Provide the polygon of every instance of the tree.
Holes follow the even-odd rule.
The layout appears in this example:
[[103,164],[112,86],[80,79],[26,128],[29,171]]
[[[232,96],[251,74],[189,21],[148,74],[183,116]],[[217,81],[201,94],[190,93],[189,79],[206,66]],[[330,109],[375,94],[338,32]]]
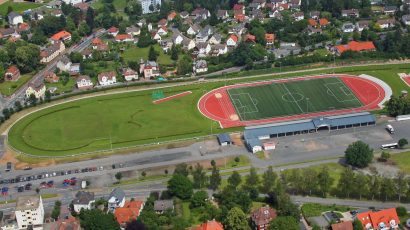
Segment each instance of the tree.
[[98,209],[94,209],[88,210],[82,209],[79,215],[80,223],[82,228],[92,230],[103,229],[118,230],[121,228],[120,227],[113,214],[111,213],[106,213]]
[[234,230],[246,230],[248,229],[248,225],[247,218],[245,214],[240,208],[236,207],[233,207],[228,213],[225,219],[224,226],[225,229]]
[[204,187],[207,181],[208,177],[206,176],[206,172],[204,171],[202,166],[198,163],[197,164],[192,172],[193,180],[193,184],[194,188],[200,189]]
[[351,168],[347,167],[346,167],[341,174],[338,184],[338,188],[339,188],[341,194],[348,198],[350,197],[350,193],[353,191],[354,187],[354,183],[355,175]]
[[389,178],[385,177],[382,182],[380,188],[380,194],[383,198],[384,196],[384,201],[386,201],[391,198],[394,194],[395,193],[394,184],[393,180]]
[[308,191],[308,194],[311,195],[313,191],[316,191],[318,187],[318,182],[317,177],[318,179],[318,175],[317,171],[311,168],[306,168],[304,169],[303,169],[302,173],[304,177],[305,178],[301,181],[302,189],[300,190],[304,191]]
[[192,208],[201,207],[205,206],[208,195],[206,191],[201,190],[194,193],[191,199],[191,206]]
[[39,63],[40,59],[40,52],[39,47],[33,44],[29,44],[27,45],[18,47],[15,52],[15,57],[16,63],[20,70],[25,73],[35,70]]
[[120,180],[121,182],[122,176],[123,176],[121,172],[117,172],[115,175],[115,177],[119,184]]
[[274,187],[275,184],[278,176],[277,175],[273,170],[273,166],[269,166],[267,170],[264,173],[262,177],[262,184],[260,188],[260,190],[261,192],[266,194],[272,191],[273,191]]
[[249,192],[250,191],[253,189],[257,189],[259,185],[260,181],[259,177],[255,168],[253,167],[251,167],[250,172],[250,174],[246,176],[245,183],[243,187],[243,188]]
[[363,195],[366,196],[370,193],[369,180],[368,182],[369,178],[367,176],[362,173],[359,173],[355,176],[353,184],[354,190],[353,190],[355,194],[359,196],[359,199],[361,199]]
[[192,60],[189,56],[185,55],[178,61],[177,66],[177,73],[180,75],[185,75],[192,72]]
[[129,222],[127,222],[125,230],[147,230],[147,228],[142,221],[138,219],[139,220],[133,220]]
[[235,171],[229,176],[228,181],[228,185],[235,189],[238,187],[241,182],[241,178],[240,174],[236,171]]
[[402,172],[399,172],[394,179],[395,185],[395,191],[398,197],[399,202],[401,202],[401,199],[402,197],[406,192],[408,188],[408,185],[406,179],[406,174]]
[[171,195],[177,196],[179,198],[185,200],[191,198],[191,197],[193,193],[193,186],[191,181],[186,177],[182,175],[178,174],[175,174],[168,182],[168,189]]
[[54,205],[54,207],[52,211],[51,216],[54,220],[57,220],[59,218],[61,209],[61,201],[56,201]]
[[2,111],[3,116],[5,120],[8,120],[9,119],[11,114],[10,113],[9,109],[8,108],[4,108]]
[[148,60],[151,61],[156,61],[158,57],[158,52],[156,51],[155,50],[153,46],[151,44],[148,55]]
[[183,163],[176,165],[176,167],[174,171],[173,175],[181,175],[187,177],[189,175],[188,166],[186,163]]
[[173,44],[170,51],[170,55],[172,60],[177,61],[178,59],[178,50],[175,45],[176,44]]
[[398,216],[400,217],[404,217],[407,216],[407,209],[405,207],[401,206],[397,207],[396,206],[396,211]]
[[362,168],[368,166],[368,164],[372,161],[373,157],[373,149],[372,149],[365,143],[361,141],[357,141],[349,145],[345,152],[345,154],[346,162],[351,165]]
[[380,159],[385,162],[389,160],[388,159],[390,158],[390,153],[386,151],[382,151]]
[[401,138],[398,142],[398,144],[400,148],[404,148],[404,145],[405,147],[408,143],[407,139],[403,138]]
[[46,90],[45,93],[45,100],[46,102],[50,102],[51,100],[51,94],[49,90]]
[[276,218],[269,223],[269,230],[284,230],[282,229],[291,230],[297,230],[301,229],[299,227],[298,220],[291,216],[280,216]]
[[209,179],[209,188],[215,191],[220,186],[221,182],[221,177],[219,171],[219,169],[214,165],[212,169],[212,171],[211,175]]
[[364,230],[363,225],[360,221],[360,220],[356,218],[353,222],[353,229],[356,230]]
[[323,167],[319,174],[318,175],[318,182],[319,190],[322,194],[323,197],[326,197],[326,195],[329,191],[333,183],[333,179],[331,178],[329,174],[329,170],[327,167]]

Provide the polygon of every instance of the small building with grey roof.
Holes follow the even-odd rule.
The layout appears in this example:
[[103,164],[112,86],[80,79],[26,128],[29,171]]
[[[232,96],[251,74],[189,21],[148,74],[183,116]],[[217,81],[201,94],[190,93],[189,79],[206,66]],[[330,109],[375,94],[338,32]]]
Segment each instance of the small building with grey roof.
[[173,200],[158,200],[154,202],[154,210],[156,213],[161,214],[167,210],[174,210],[174,205]]

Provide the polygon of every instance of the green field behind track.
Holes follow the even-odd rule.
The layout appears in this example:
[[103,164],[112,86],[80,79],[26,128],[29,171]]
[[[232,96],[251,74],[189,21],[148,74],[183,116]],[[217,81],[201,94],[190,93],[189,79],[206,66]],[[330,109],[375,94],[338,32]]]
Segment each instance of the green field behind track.
[[275,83],[248,87],[232,88],[228,90],[229,95],[237,113],[241,120],[255,120],[283,116],[294,115],[317,112],[342,109],[353,108],[362,106],[362,104],[356,97],[352,91],[338,78],[323,78],[300,81],[292,81],[281,83]]
[[[93,151],[108,150],[112,148],[124,147],[206,135],[211,133],[211,125],[213,133],[242,130],[238,128],[224,130],[217,128],[218,124],[209,120],[200,114],[197,108],[197,103],[200,97],[206,92],[224,85],[261,80],[317,74],[322,73],[333,73],[332,69],[327,70],[298,73],[284,74],[277,76],[265,76],[256,78],[235,80],[229,79],[225,82],[213,83],[207,83],[164,89],[165,97],[188,90],[193,91],[190,95],[158,104],[153,104],[151,97],[153,90],[125,93],[113,95],[100,96],[66,103],[38,111],[23,118],[10,129],[8,141],[13,148],[29,154],[41,156],[64,156]],[[365,73],[376,77],[384,81],[392,87],[394,93],[398,94],[403,89],[410,90],[396,73],[410,72],[410,65],[406,64],[390,65],[345,68],[336,70],[336,73],[346,73],[356,75]]]

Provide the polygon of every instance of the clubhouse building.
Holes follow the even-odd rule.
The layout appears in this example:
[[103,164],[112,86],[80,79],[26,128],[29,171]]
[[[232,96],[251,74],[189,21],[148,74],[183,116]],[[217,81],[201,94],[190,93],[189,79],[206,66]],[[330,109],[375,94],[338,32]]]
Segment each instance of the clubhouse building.
[[374,125],[376,124],[376,120],[375,116],[367,112],[360,112],[362,113],[357,113],[333,116],[324,117],[286,122],[245,127],[244,136],[247,148],[252,152],[255,153],[262,150],[264,145],[262,141],[269,139],[300,134],[315,133],[321,130],[325,130],[329,131],[356,127],[360,127]]

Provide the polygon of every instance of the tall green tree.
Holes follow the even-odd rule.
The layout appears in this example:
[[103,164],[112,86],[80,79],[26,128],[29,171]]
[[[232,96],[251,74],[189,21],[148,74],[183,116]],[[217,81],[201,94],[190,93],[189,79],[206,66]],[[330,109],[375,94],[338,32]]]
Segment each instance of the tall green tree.
[[176,175],[178,174],[186,177],[189,175],[188,166],[186,163],[182,163],[177,165],[176,166],[173,174]]
[[183,57],[178,60],[177,67],[177,73],[180,75],[185,75],[192,72],[192,60],[189,56],[185,55]]
[[276,181],[278,177],[276,173],[273,171],[273,167],[271,166],[269,166],[262,176],[262,184],[260,188],[260,190],[261,192],[266,194],[272,191],[273,191]]
[[288,216],[280,216],[276,218],[269,223],[269,230],[284,230],[282,229],[291,230],[298,230],[300,229],[298,221],[294,217]]
[[354,173],[350,167],[346,167],[341,174],[338,184],[338,187],[340,194],[348,198],[350,197],[350,193],[353,191],[354,187],[355,174]]
[[236,189],[239,185],[241,183],[242,179],[240,175],[237,171],[235,171],[229,176],[228,181],[228,185],[233,188]]
[[246,176],[245,180],[245,184],[243,186],[244,189],[249,192],[251,189],[255,189],[258,188],[260,181],[259,177],[255,168],[253,167],[251,167],[249,175]]
[[215,191],[216,190],[217,190],[221,183],[221,177],[218,169],[215,164],[212,168],[212,172],[210,177],[209,180],[209,188]]
[[225,219],[224,223],[224,227],[225,229],[234,230],[246,230],[249,228],[247,218],[245,214],[240,208],[236,207],[235,207],[230,210],[229,211]]
[[392,198],[392,197],[395,193],[394,184],[393,179],[385,177],[384,177],[381,184],[380,189],[380,193],[384,200],[385,201],[386,201]]
[[322,194],[323,197],[326,197],[326,195],[330,190],[331,187],[333,183],[333,178],[330,177],[329,170],[327,167],[323,167],[318,175],[318,184],[319,190]]
[[172,177],[168,182],[168,190],[170,194],[176,196],[181,199],[185,200],[190,199],[193,193],[193,186],[191,181],[185,176],[178,174],[172,176]]
[[151,44],[148,55],[148,60],[152,61],[156,61],[158,57],[159,54],[158,53],[154,48]]
[[197,164],[192,172],[193,180],[193,187],[197,189],[199,189],[204,188],[208,180],[208,178],[205,171],[204,171],[202,166],[198,163]]
[[399,202],[401,202],[402,197],[406,192],[408,189],[408,185],[406,179],[406,175],[404,172],[400,172],[395,176],[394,180],[395,186],[395,191],[398,197]]
[[404,148],[404,146],[408,145],[408,143],[407,139],[403,138],[401,138],[400,140],[399,138],[398,144],[400,148]]
[[91,230],[106,229],[114,230],[118,230],[121,228],[120,227],[113,214],[104,212],[98,209],[84,210],[83,208],[79,215],[80,223],[82,228]]
[[318,175],[317,171],[311,168],[305,168],[307,169],[303,169],[303,174],[304,178],[301,182],[302,187],[302,191],[304,191],[308,192],[309,195],[311,195],[313,191],[317,191],[318,187]]
[[364,225],[360,222],[361,221],[356,218],[353,222],[353,229],[356,230],[364,230],[363,226]]
[[369,181],[368,183],[369,178],[365,175],[363,173],[359,173],[355,176],[353,184],[354,188],[353,190],[354,192],[361,200],[362,196],[368,196],[368,195],[370,192]]
[[354,166],[362,168],[368,166],[368,164],[372,161],[373,157],[373,149],[372,149],[365,143],[361,141],[357,141],[349,145],[345,152],[345,158],[347,163]]

